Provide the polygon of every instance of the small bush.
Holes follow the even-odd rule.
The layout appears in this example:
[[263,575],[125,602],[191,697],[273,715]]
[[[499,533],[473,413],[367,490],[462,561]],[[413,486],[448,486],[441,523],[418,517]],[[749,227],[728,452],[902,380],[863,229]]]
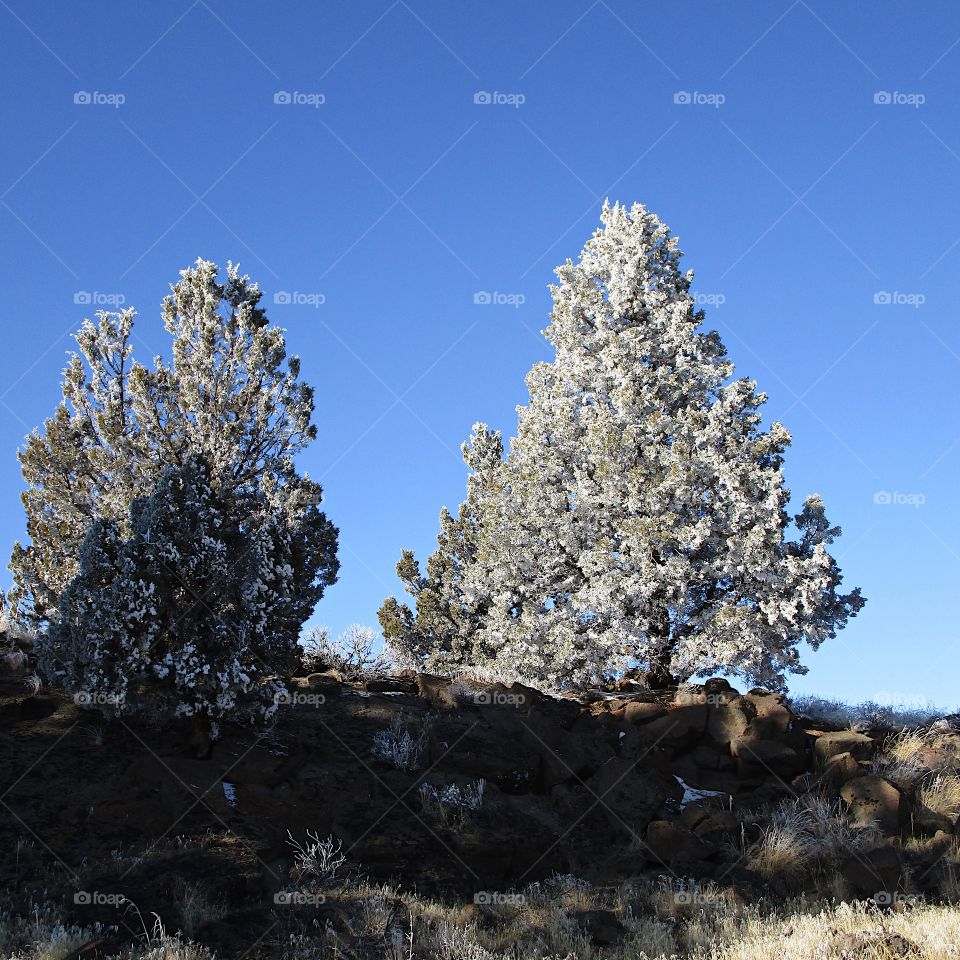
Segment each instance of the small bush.
[[426,724],[422,725],[415,736],[410,733],[402,716],[397,714],[389,729],[378,731],[373,740],[373,755],[402,770],[413,771],[420,767],[424,750],[429,736],[429,729]]
[[294,868],[298,882],[308,881],[322,885],[333,885],[337,880],[337,873],[346,861],[346,857],[342,853],[342,843],[331,836],[321,840],[315,832],[307,831],[305,840],[301,842],[294,839],[288,830],[288,845],[294,849]]
[[375,634],[371,628],[357,624],[352,624],[334,640],[329,639],[327,628],[323,627],[314,628],[309,634],[304,644],[303,665],[307,672],[322,672],[333,668],[346,679],[361,679],[370,674],[385,673],[395,669],[393,659],[386,650],[376,650]]

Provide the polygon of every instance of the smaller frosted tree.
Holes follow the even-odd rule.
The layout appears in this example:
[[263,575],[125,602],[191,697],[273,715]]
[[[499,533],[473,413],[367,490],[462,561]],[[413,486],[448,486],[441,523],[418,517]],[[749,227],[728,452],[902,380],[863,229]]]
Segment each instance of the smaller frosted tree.
[[296,633],[284,614],[297,587],[292,578],[292,540],[280,524],[246,527],[231,518],[237,506],[212,484],[210,469],[202,458],[190,458],[180,467],[168,467],[151,495],[134,501],[129,514],[127,535],[115,521],[96,520],[80,549],[78,572],[61,596],[58,616],[40,650],[42,671],[86,702],[114,713],[216,719],[223,717],[268,716],[276,709],[276,693],[283,688],[273,676],[293,667],[298,651]]
[[498,494],[503,460],[503,446],[500,434],[477,422],[469,439],[461,448],[464,460],[470,471],[467,482],[467,495],[455,518],[445,507],[441,509],[437,550],[427,559],[425,576],[412,550],[403,550],[397,566],[397,575],[416,602],[416,611],[392,597],[385,601],[378,613],[385,640],[398,662],[424,666],[431,669],[449,669],[490,658],[492,652],[476,648],[488,606],[486,598],[475,595],[468,598],[463,590],[466,578],[476,559],[477,547],[489,498]]

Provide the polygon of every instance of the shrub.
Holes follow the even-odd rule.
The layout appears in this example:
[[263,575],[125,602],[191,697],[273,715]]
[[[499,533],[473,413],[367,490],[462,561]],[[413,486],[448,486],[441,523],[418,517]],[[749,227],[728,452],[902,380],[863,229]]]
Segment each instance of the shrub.
[[[111,521],[97,520],[80,550],[80,570],[61,595],[59,621],[51,626],[40,650],[40,669],[84,702],[118,713],[140,712],[156,716],[270,716],[275,709],[280,682],[269,678],[292,667],[296,648],[295,620],[290,621],[290,595],[299,588],[292,580],[291,554],[295,548],[287,531],[279,524],[251,525],[249,532],[234,520],[223,493],[212,486],[210,469],[197,457],[165,473],[153,494],[132,504],[127,536]],[[267,507],[252,498],[249,509],[251,515]]]
[[423,752],[429,736],[429,730],[426,724],[422,725],[415,736],[410,733],[402,716],[397,714],[389,729],[378,731],[375,735],[373,743],[373,755],[402,770],[411,771],[418,769],[421,764]]
[[306,839],[302,842],[295,840],[288,829],[288,845],[294,849],[294,868],[298,882],[308,881],[325,885],[331,885],[337,881],[337,873],[346,861],[346,857],[342,853],[342,843],[331,836],[321,840],[316,832],[306,831]]
[[321,672],[332,668],[348,679],[361,679],[369,674],[383,673],[392,669],[394,662],[386,650],[376,651],[375,634],[371,628],[353,623],[332,642],[329,638],[327,628],[321,627],[312,629],[304,643],[303,666],[309,672]]

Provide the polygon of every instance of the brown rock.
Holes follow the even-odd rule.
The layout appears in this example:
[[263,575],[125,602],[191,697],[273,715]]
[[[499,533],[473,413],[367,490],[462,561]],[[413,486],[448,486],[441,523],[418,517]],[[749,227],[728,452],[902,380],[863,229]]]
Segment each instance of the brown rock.
[[743,737],[751,721],[756,715],[756,710],[751,702],[734,691],[727,690],[716,693],[708,693],[708,706],[707,735],[716,743],[729,749],[730,743]]
[[652,859],[666,866],[672,866],[705,860],[712,854],[712,849],[691,831],[677,823],[661,820],[655,820],[650,823],[647,829],[645,842]]
[[666,713],[666,708],[661,704],[656,702],[630,701],[624,705],[623,717],[627,722],[635,724],[643,724],[662,716]]
[[851,753],[848,751],[829,757],[823,767],[822,780],[837,789],[850,780],[856,777],[863,776],[866,772]]
[[758,739],[782,739],[791,731],[793,722],[793,713],[786,704],[785,698],[780,694],[754,689],[744,697],[754,708],[756,712],[750,727],[750,735]]
[[613,912],[606,910],[590,910],[578,912],[573,915],[574,920],[585,930],[595,945],[602,946],[613,945],[620,942],[626,934],[626,929]]
[[709,843],[714,843],[726,839],[738,836],[742,825],[732,810],[717,810],[708,816],[693,828],[695,834],[701,839]]
[[731,746],[731,751],[738,761],[738,770],[742,776],[756,776],[762,773],[782,778],[792,778],[805,769],[804,759],[792,748],[782,743],[771,740],[756,740],[748,738],[735,741]]
[[674,748],[692,745],[705,731],[707,719],[707,707],[705,703],[693,702],[671,707],[664,715],[644,724],[643,731],[650,744]]
[[871,897],[882,905],[891,905],[904,882],[903,865],[898,850],[888,843],[869,850],[852,855],[846,860],[841,869],[852,894],[863,897]]
[[884,832],[892,834],[898,832],[905,810],[904,800],[899,790],[887,780],[874,775],[865,775],[847,782],[841,789],[840,795],[846,804],[849,817],[859,826],[864,827],[874,825]]
[[848,752],[857,760],[865,760],[870,758],[875,751],[877,744],[872,738],[852,731],[842,731],[822,734],[816,738],[814,745],[814,754],[819,764],[823,766],[830,757],[843,753]]

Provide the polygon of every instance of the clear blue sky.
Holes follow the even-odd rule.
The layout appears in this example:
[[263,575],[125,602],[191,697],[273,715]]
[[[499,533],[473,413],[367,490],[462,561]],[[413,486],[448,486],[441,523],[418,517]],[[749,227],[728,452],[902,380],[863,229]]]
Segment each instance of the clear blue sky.
[[[292,294],[270,311],[317,389],[319,438],[302,465],[325,485],[328,512],[341,529],[342,576],[317,609],[315,623],[373,623],[381,598],[400,589],[392,571],[401,547],[430,551],[441,504],[457,507],[466,477],[457,449],[477,419],[512,433],[528,367],[549,354],[543,338],[553,266],[576,253],[594,228],[603,197],[647,203],[677,231],[704,301],[736,364],[769,393],[768,416],[783,420],[795,437],[785,470],[796,499],[818,490],[845,534],[836,548],[849,585],[861,584],[869,604],[843,635],[806,660],[812,671],[793,688],[858,699],[893,696],[957,706],[960,421],[955,403],[960,357],[957,317],[960,253],[960,10],[955,3],[685,2],[440,3],[435,0],[269,4],[216,0],[54,3],[2,0],[0,228],[6,301],[0,389],[0,545],[5,553],[23,529],[17,447],[55,406],[70,332],[96,308],[75,300],[122,298],[138,308],[141,360],[167,348],[158,306],[177,270],[195,259],[236,260],[267,292]],[[501,303],[474,304],[478,291],[499,292]]]

